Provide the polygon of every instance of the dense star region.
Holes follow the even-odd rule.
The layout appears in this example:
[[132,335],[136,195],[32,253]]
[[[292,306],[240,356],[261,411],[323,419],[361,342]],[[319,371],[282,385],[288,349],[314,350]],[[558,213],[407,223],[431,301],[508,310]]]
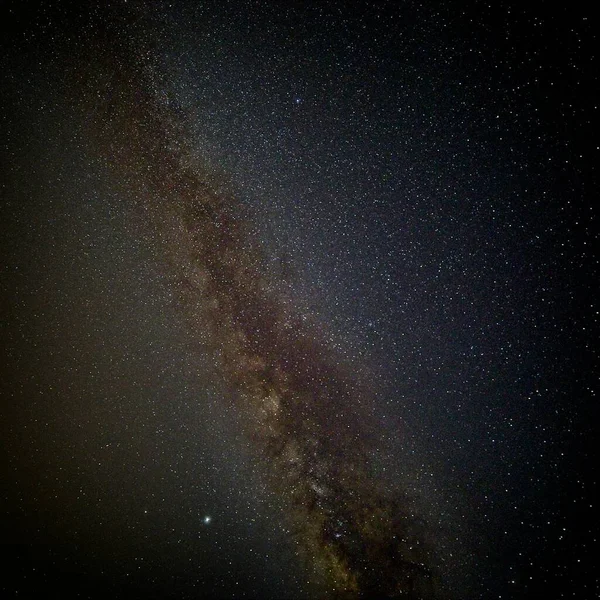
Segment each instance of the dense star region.
[[418,600],[477,600],[597,597],[600,592],[595,557],[597,330],[597,126],[597,25],[585,7],[455,1],[318,2],[115,0],[9,0],[0,3],[0,414],[0,512],[4,565],[0,598],[284,600],[398,598]]
[[145,215],[153,237],[168,261],[167,274],[176,289],[193,330],[212,348],[219,367],[230,386],[247,435],[251,437],[271,476],[271,483],[291,515],[290,527],[297,545],[327,592],[335,597],[433,597],[433,581],[416,517],[373,476],[369,456],[373,454],[368,385],[328,346],[317,325],[295,309],[292,300],[280,297],[264,273],[259,250],[252,242],[247,226],[241,219],[243,208],[233,195],[219,188],[215,176],[193,159],[183,133],[160,98],[160,87],[140,60],[139,64],[109,56],[104,64],[97,52],[95,71],[78,73],[74,85],[85,91],[90,103],[81,106],[91,114],[98,142],[106,144],[106,153],[116,165],[119,180],[127,181],[129,192],[138,199],[137,211]]

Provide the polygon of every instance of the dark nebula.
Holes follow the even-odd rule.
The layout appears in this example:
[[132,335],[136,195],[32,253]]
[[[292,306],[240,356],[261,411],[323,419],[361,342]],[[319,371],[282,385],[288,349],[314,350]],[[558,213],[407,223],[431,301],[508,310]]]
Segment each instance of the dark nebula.
[[244,207],[206,166],[194,161],[186,139],[168,105],[160,101],[161,84],[152,80],[152,68],[141,32],[138,37],[129,29],[125,56],[105,51],[115,45],[106,39],[93,53],[92,69],[75,70],[72,85],[82,92],[81,110],[88,112],[94,135],[113,165],[117,179],[127,182],[127,192],[137,199],[136,212],[144,216],[146,230],[164,257],[166,275],[171,279],[192,329],[211,348],[219,371],[231,387],[231,394],[245,431],[264,460],[265,473],[271,473],[270,483],[289,513],[293,539],[324,589],[319,593],[342,597],[434,597],[434,577],[428,565],[421,525],[402,502],[373,477],[369,458],[374,448],[368,385],[327,343],[316,322],[311,322],[288,300],[277,295],[243,215]]

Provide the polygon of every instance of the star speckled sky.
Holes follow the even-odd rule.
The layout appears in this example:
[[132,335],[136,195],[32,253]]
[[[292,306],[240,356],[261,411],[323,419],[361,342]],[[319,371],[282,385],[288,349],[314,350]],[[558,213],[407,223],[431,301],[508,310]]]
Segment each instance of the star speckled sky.
[[590,558],[597,543],[594,397],[597,380],[597,272],[595,207],[598,163],[596,21],[585,7],[538,8],[512,4],[453,3],[116,2],[6,2],[1,5],[3,36],[0,61],[1,309],[2,542],[8,557],[0,589],[5,597],[37,597],[54,592],[66,598],[345,598],[392,597],[456,599],[592,598],[600,589]]

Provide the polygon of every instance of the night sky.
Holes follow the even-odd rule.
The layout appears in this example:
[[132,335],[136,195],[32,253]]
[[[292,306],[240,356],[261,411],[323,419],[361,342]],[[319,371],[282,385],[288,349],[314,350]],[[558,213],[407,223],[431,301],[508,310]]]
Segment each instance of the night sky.
[[2,597],[313,599],[394,598],[452,600],[598,597],[596,487],[597,273],[595,206],[599,155],[597,21],[584,4],[448,2],[105,1],[93,2],[0,2],[0,87],[0,386]]

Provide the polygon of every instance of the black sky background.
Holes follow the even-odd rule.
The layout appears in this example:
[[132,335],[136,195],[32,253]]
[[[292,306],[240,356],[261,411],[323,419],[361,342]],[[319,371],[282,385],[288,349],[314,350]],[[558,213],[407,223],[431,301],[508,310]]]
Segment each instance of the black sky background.
[[265,269],[283,294],[321,324],[329,340],[351,363],[367,365],[373,377],[383,476],[409,493],[436,546],[434,562],[448,584],[448,598],[593,598],[599,590],[591,559],[596,541],[595,490],[596,274],[594,205],[597,177],[595,20],[583,6],[399,3],[313,5],[301,3],[138,3],[132,14],[126,4],[4,3],[1,70],[2,298],[2,538],[8,555],[2,587],[6,596],[36,597],[54,590],[66,597],[311,597],[305,570],[294,557],[283,524],[285,510],[264,486],[225,383],[213,374],[201,337],[187,326],[156,248],[132,226],[131,204],[72,101],[80,91],[65,86],[64,74],[82,59],[64,50],[81,46],[108,22],[126,40],[130,14],[150,41],[158,94],[176,117],[203,161],[226,176],[244,206],[265,256]]

